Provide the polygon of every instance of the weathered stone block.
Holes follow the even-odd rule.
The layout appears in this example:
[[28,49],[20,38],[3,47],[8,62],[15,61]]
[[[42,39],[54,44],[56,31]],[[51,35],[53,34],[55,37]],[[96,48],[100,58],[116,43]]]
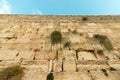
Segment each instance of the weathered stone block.
[[15,60],[16,58],[17,53],[18,55],[18,51],[16,50],[0,50],[0,60]]
[[41,51],[35,52],[35,59],[38,60],[52,60],[56,58],[56,52],[55,51],[47,50],[49,51],[45,50],[47,51],[43,50]]
[[24,67],[29,70],[35,70],[42,73],[47,73],[49,70],[49,61],[45,60],[33,60],[35,61],[31,60],[32,61],[28,60],[23,60],[21,64],[22,66],[23,67]]
[[48,73],[42,73],[36,70],[31,69],[33,70],[28,70],[24,71],[25,73],[24,78],[23,76],[22,80],[46,80],[47,74]]
[[56,72],[61,72],[62,70],[62,60],[54,60],[53,63],[53,71]]
[[94,70],[90,71],[90,72],[93,78],[93,79],[98,80],[119,80],[120,79],[119,74],[120,73],[116,71],[110,72],[109,70],[105,69],[105,71],[99,70],[100,69],[93,71]]
[[33,60],[34,56],[35,53],[32,51],[20,51],[18,56],[17,57],[18,60],[22,60],[20,59],[25,60]]
[[69,60],[71,61],[65,60],[63,62],[63,70],[66,72],[75,72],[76,70],[76,64],[75,60]]
[[66,59],[64,60],[75,60],[76,58],[76,54],[75,50],[63,50],[63,54],[62,52],[64,58]]
[[63,72],[59,73],[54,73],[54,80],[91,80],[91,76],[86,72]]
[[81,41],[78,35],[71,35],[70,38],[71,43],[81,42]]
[[78,60],[96,60],[96,58],[94,54],[90,52],[80,51],[82,52],[78,52]]

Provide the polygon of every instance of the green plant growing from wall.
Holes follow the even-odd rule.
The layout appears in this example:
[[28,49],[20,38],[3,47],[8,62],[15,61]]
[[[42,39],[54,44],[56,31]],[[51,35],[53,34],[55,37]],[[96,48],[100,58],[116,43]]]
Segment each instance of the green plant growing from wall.
[[65,42],[64,47],[67,48],[65,47],[70,47],[71,46],[71,42]]
[[61,43],[62,39],[62,35],[61,32],[57,31],[53,31],[51,34],[51,42],[52,44]]
[[103,50],[97,50],[98,55],[99,54],[103,54]]
[[114,49],[113,48],[113,47],[110,40],[109,40],[107,36],[98,34],[96,34],[92,37],[99,41],[99,43],[105,47],[105,49],[110,50]]
[[24,76],[23,68],[19,66],[11,66],[13,67],[9,67],[0,71],[0,80],[22,80],[23,74]]
[[54,80],[54,76],[53,73],[49,73],[47,76],[47,80]]

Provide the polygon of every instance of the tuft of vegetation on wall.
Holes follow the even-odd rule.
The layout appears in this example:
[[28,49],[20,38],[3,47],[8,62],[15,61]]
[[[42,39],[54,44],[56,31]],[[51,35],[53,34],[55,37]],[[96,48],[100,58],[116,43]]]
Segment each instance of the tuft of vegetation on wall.
[[108,74],[106,70],[105,69],[101,69],[101,70],[104,74],[104,75],[108,76]]
[[67,48],[65,47],[70,47],[71,46],[71,42],[65,42],[64,47]]
[[104,48],[108,50],[112,50],[113,48],[113,47],[110,40],[109,40],[107,36],[98,34],[96,34],[92,37],[99,41],[100,44],[104,46]]
[[23,74],[24,76],[23,68],[17,65],[18,66],[15,66],[9,67],[0,71],[0,80],[22,80]]
[[102,50],[97,50],[98,55],[99,54],[103,54],[104,51]]
[[49,73],[47,76],[47,80],[54,80],[54,76],[53,73]]
[[53,44],[60,43],[62,40],[62,36],[61,32],[57,31],[53,31],[51,34],[51,43]]
[[82,19],[83,21],[87,21],[89,19],[87,17],[83,17]]

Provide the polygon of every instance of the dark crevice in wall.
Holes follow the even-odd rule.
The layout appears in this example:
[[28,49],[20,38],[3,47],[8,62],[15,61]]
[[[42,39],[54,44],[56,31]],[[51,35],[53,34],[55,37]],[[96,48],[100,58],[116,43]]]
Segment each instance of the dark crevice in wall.
[[39,52],[41,50],[37,48],[33,50],[36,52]]
[[77,65],[77,61],[75,61],[76,67],[76,72],[79,72]]
[[34,55],[33,60],[35,60],[35,56]]
[[76,53],[76,58],[78,61],[78,52],[80,51],[76,50],[75,49]]
[[90,70],[88,70],[86,71],[90,74],[91,80],[95,80]]
[[19,54],[18,52],[16,55],[16,58]]
[[63,72],[64,70],[64,58],[62,61],[61,71]]
[[83,17],[82,19],[83,21],[87,21],[89,19],[87,17]]
[[105,74],[103,75],[108,76],[108,74],[106,70],[107,69],[101,69],[101,71]]
[[58,61],[58,49],[56,52],[56,58]]

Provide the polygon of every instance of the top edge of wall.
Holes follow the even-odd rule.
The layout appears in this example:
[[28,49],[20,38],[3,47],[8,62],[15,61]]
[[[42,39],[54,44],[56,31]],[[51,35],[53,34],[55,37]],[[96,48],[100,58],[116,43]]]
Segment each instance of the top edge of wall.
[[98,22],[103,23],[107,22],[111,23],[109,22],[114,23],[112,22],[119,23],[120,21],[120,15],[34,15],[20,14],[0,14],[0,20],[6,19],[5,20],[7,19],[12,20],[47,20],[58,21],[65,20],[70,21],[85,22],[93,22],[98,23],[96,22],[100,23]]

